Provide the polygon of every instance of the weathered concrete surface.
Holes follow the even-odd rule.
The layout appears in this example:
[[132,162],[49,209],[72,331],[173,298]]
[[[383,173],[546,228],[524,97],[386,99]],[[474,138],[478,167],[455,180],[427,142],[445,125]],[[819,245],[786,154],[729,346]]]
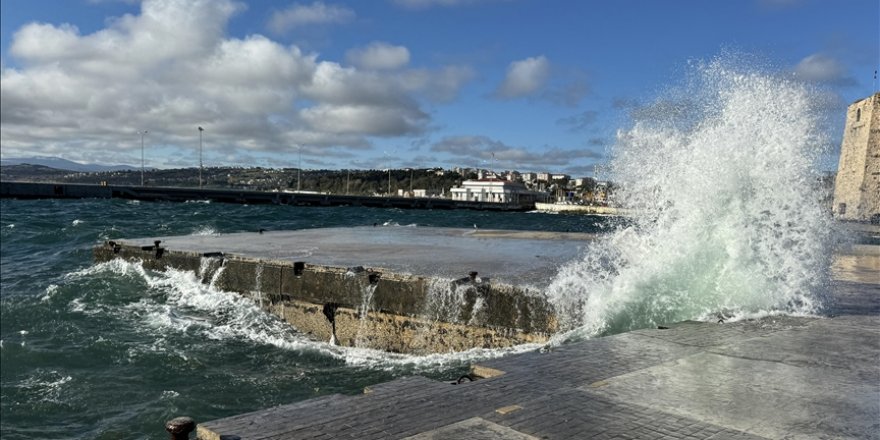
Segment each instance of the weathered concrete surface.
[[203,281],[224,290],[238,292],[251,297],[266,310],[282,318],[301,331],[327,342],[331,337],[331,326],[323,311],[325,304],[336,307],[336,336],[341,344],[396,352],[417,353],[458,351],[476,347],[489,348],[544,341],[556,328],[555,317],[540,290],[561,263],[575,258],[592,237],[586,234],[435,228],[384,227],[362,227],[197,236],[161,237],[108,242],[94,249],[98,262],[118,258],[141,261],[145,267],[161,271],[169,267],[196,272]]
[[313,265],[346,268],[354,267],[379,268],[386,272],[453,279],[465,277],[472,271],[478,271],[480,278],[508,284],[541,287],[551,279],[557,266],[579,256],[591,238],[590,234],[531,231],[520,231],[416,227],[348,227],[279,231],[266,231],[262,233],[238,233],[211,235],[195,235],[116,240],[121,244],[137,246],[152,246],[155,240],[161,240],[161,246],[170,250],[200,253],[223,253],[257,260],[300,261]]
[[880,439],[880,282],[874,269],[880,250],[874,246],[857,248],[858,259],[845,269],[859,276],[838,277],[832,292],[837,301],[829,318],[777,317],[721,324],[688,322],[669,325],[667,329],[648,329],[574,343],[486,362],[472,369],[489,378],[453,385],[412,376],[370,387],[362,396],[334,395],[199,424],[198,437],[203,440],[224,438],[255,439],[404,438],[433,439],[511,438],[588,439],[630,438],[709,439],[836,439],[841,438]]
[[486,366],[505,372],[500,376],[454,386],[421,378],[406,378],[382,385],[380,390],[357,396],[331,396],[198,425],[199,439],[219,439],[222,434],[250,439],[372,438],[425,438],[470,439],[482,432],[507,432],[509,438],[849,438],[880,438],[880,320],[875,316],[850,316],[829,319],[771,318],[758,321],[721,324],[705,323],[683,323],[666,330],[645,330],[561,346],[543,353],[534,352],[489,362]]

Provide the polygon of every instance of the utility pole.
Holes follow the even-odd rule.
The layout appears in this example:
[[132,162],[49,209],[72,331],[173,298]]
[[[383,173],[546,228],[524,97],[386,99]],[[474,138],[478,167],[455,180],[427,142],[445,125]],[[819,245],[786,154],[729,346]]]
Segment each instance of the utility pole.
[[202,175],[203,169],[202,150],[203,152],[202,143],[202,132],[205,130],[200,126],[198,127],[199,133],[199,187],[201,190],[202,186]]
[[301,167],[302,153],[302,149],[301,145],[298,145],[298,152],[299,156],[298,160],[297,175],[298,176],[297,181],[297,192],[300,192],[301,188]]
[[414,171],[411,167],[410,172],[411,170],[410,183],[410,197],[412,197],[414,196],[413,187],[413,171]]
[[347,172],[346,189],[345,194],[348,195],[349,195],[350,176],[350,169],[348,169]]
[[141,133],[141,137],[142,157],[141,178],[141,186],[144,186],[144,171],[145,167],[144,152],[144,137],[148,132],[147,130],[143,130]]

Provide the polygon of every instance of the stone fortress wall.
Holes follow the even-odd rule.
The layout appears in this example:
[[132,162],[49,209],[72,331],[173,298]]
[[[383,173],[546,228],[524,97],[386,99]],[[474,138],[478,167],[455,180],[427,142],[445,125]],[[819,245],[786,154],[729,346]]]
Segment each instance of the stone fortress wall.
[[848,108],[834,193],[833,210],[836,217],[846,220],[871,220],[873,216],[880,216],[880,93],[876,93],[870,97],[852,103]]

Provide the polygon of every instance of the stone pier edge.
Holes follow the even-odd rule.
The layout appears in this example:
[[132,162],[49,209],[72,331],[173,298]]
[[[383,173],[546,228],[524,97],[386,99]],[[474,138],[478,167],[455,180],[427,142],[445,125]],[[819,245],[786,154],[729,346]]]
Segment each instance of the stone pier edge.
[[[206,284],[250,298],[264,310],[286,321],[299,331],[317,340],[330,341],[332,328],[325,311],[330,305],[334,312],[336,337],[340,345],[377,349],[385,351],[418,354],[460,351],[475,348],[496,348],[528,343],[544,343],[556,329],[557,323],[551,307],[541,293],[530,288],[495,282],[483,282],[477,277],[464,275],[461,279],[449,280],[435,277],[395,273],[384,269],[362,266],[344,268],[296,261],[251,258],[217,251],[206,253],[167,249],[158,244],[151,246],[138,246],[108,240],[94,248],[94,261],[101,262],[119,258],[137,263],[150,270],[163,271],[169,267],[194,272]],[[453,295],[440,309],[433,303],[439,295]],[[362,311],[365,295],[371,296],[366,316]],[[450,309],[449,302],[459,304]]]

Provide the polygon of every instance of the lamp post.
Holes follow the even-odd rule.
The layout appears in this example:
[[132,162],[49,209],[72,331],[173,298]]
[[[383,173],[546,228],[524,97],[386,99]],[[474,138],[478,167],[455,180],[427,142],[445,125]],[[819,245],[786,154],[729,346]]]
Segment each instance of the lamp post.
[[144,157],[145,159],[144,150],[144,137],[148,132],[147,130],[143,130],[140,134],[141,134],[142,159],[141,176],[141,186],[144,186],[144,176],[145,162]]
[[298,156],[297,177],[297,192],[301,192],[301,169],[302,153],[302,149],[301,145],[298,145]]
[[199,134],[199,188],[202,189],[202,171],[203,167],[202,152],[203,151],[202,144],[202,132],[205,130],[200,126],[198,126]]

